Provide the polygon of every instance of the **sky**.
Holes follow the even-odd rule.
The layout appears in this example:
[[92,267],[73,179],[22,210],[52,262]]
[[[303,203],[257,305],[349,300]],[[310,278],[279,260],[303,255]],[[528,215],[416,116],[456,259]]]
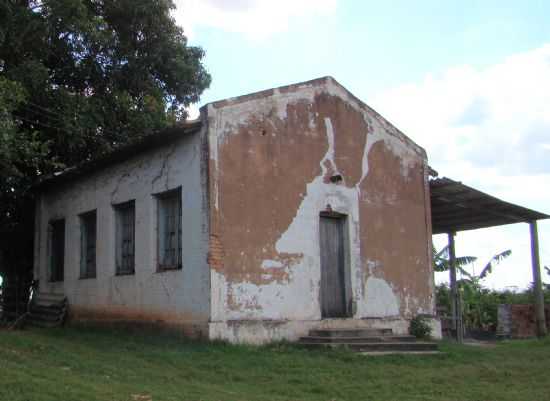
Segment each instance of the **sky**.
[[[205,64],[213,78],[211,87],[205,91],[198,106],[217,100],[330,75],[383,116],[427,151],[430,164],[439,174],[459,181],[507,201],[550,214],[550,44],[550,1],[401,1],[381,2],[342,0],[175,0],[174,18],[183,28],[192,46],[200,46],[206,51]],[[507,249],[512,249],[512,256],[501,263],[482,284],[490,288],[526,288],[532,280],[528,224],[520,224],[458,233],[456,238],[457,256],[478,256],[478,261],[468,269],[477,274],[493,255]],[[550,266],[550,221],[539,221],[540,265]],[[446,244],[446,236],[433,236],[437,248]],[[446,281],[447,274],[436,274],[436,282]],[[550,284],[550,276],[543,271],[543,280]]]

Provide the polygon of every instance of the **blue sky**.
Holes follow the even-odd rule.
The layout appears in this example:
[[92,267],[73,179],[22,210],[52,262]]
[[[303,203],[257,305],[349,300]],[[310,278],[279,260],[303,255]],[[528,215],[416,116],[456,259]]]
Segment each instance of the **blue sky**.
[[[213,76],[213,84],[203,97],[205,102],[271,87],[309,79],[330,74],[362,98],[386,88],[421,79],[428,73],[436,73],[450,67],[463,64],[480,67],[495,63],[512,54],[532,49],[550,41],[550,2],[546,1],[476,1],[445,2],[439,1],[403,1],[381,2],[355,1],[335,1],[330,12],[295,15],[289,15],[282,31],[264,33],[261,29],[245,26],[228,29],[202,22],[209,16],[201,16],[190,28],[190,42],[201,46],[207,51],[206,64]],[[244,14],[258,1],[226,1],[211,1],[227,12],[227,18],[232,19],[232,9]],[[293,2],[283,2],[280,7],[293,7]],[[178,8],[185,14],[185,3]],[[231,7],[231,2],[241,6]]]
[[[431,165],[443,175],[456,179],[497,196],[550,214],[550,42],[550,1],[402,1],[380,2],[333,0],[177,0],[176,19],[184,28],[192,45],[201,45],[206,51],[206,64],[213,77],[211,88],[204,93],[200,104],[269,88],[330,75],[379,112],[427,150]],[[473,254],[484,260],[507,247],[514,253],[485,284],[491,287],[526,286],[531,280],[527,225],[521,224],[502,228],[460,233],[457,240],[458,254]],[[550,266],[550,222],[539,222],[542,263]]]

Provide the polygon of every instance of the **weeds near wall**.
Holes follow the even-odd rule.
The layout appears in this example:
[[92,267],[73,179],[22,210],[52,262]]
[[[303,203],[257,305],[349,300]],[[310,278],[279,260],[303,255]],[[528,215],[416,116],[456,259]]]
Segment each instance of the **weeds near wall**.
[[426,317],[422,315],[417,315],[411,320],[410,325],[410,334],[418,338],[423,339],[429,338],[431,335],[431,327],[428,322]]

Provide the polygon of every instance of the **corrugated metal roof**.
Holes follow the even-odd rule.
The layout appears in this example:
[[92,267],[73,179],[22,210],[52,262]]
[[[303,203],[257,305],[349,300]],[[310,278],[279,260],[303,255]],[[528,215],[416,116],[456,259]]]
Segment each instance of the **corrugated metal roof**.
[[434,234],[455,232],[523,222],[527,222],[550,218],[549,215],[504,201],[448,178],[438,178],[430,181],[431,201],[432,229]]
[[193,121],[180,126],[171,127],[150,135],[144,137],[138,141],[118,148],[111,152],[97,158],[68,168],[64,170],[41,178],[32,186],[32,190],[37,191],[43,191],[63,183],[67,183],[82,176],[102,169],[106,167],[123,161],[143,152],[162,146],[169,144],[185,135],[193,134],[201,129],[202,125],[201,121]]

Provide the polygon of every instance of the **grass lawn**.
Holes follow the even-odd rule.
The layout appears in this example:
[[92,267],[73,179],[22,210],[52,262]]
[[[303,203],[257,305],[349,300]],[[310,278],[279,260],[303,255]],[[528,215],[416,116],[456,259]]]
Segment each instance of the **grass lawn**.
[[281,344],[265,347],[233,346],[220,343],[212,344],[188,341],[164,335],[140,334],[104,329],[67,328],[46,330],[35,329],[11,332],[0,330],[0,400],[10,401],[75,400],[143,401],[180,400],[415,400],[550,400],[550,340],[509,341],[492,348],[483,348],[442,343],[442,355],[366,357],[343,350],[307,351],[294,346]]

